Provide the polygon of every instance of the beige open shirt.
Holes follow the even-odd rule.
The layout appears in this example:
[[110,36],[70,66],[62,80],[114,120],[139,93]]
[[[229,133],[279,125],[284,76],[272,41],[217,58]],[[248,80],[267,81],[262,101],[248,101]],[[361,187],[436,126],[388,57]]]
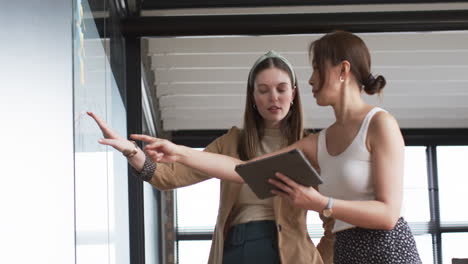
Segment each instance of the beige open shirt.
[[[274,197],[274,204],[275,220],[277,224],[279,250],[281,263],[286,264],[309,263],[314,264],[329,263],[333,263],[333,252],[334,236],[331,232],[334,220],[321,217],[323,221],[324,235],[321,239],[319,244],[315,247],[308,234],[306,226],[306,210],[294,207],[280,197]],[[220,181],[221,186],[219,207],[217,221],[213,237],[208,264],[222,264],[224,242],[227,231],[230,226],[230,214],[237,199],[241,188],[241,184],[225,181]],[[164,190],[191,185],[202,181],[212,177],[200,173],[195,170],[178,163],[173,164],[158,164],[155,173],[149,182],[158,189]],[[218,138],[209,145],[204,151],[222,154],[237,158],[239,158],[237,150],[240,129],[233,127],[224,135]]]

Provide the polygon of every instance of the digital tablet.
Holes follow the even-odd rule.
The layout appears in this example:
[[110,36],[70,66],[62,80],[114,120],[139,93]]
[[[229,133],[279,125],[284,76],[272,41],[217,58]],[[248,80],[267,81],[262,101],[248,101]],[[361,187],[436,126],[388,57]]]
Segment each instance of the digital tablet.
[[235,171],[240,175],[260,200],[274,196],[271,192],[272,189],[276,189],[276,187],[268,182],[268,179],[272,178],[279,179],[274,175],[277,171],[287,176],[298,183],[307,186],[315,186],[321,184],[323,180],[304,155],[300,150],[296,149],[290,151],[262,159],[253,161],[238,165],[235,167]]

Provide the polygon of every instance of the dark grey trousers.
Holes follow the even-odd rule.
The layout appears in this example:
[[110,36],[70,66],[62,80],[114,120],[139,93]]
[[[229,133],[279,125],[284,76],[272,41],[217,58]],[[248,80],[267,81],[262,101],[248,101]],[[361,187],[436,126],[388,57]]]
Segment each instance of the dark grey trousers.
[[280,263],[278,248],[277,229],[274,221],[255,221],[233,226],[229,231],[224,244],[223,260],[223,264],[263,264],[261,263],[275,264]]

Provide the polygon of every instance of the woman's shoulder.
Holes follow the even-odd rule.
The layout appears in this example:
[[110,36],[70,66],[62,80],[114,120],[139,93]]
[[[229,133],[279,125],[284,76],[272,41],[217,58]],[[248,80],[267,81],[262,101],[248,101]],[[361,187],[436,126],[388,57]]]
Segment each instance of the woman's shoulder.
[[304,139],[306,140],[304,141],[308,141],[313,140],[311,141],[317,140],[319,135],[320,131],[312,130],[308,130],[305,134],[303,138]]
[[229,129],[223,134],[216,139],[217,141],[222,140],[230,140],[237,139],[240,135],[242,130],[236,126],[233,126]]
[[318,137],[319,133],[311,131],[309,131],[304,137],[292,145],[295,145],[300,149],[304,151],[310,149],[310,148],[315,146],[318,139]]
[[220,137],[221,138],[224,140],[231,141],[237,141],[239,138],[242,131],[241,129],[236,126],[232,126],[225,134]]
[[373,141],[378,142],[387,138],[401,138],[401,131],[397,119],[390,113],[386,111],[379,111],[374,115],[370,121],[368,131],[368,137],[371,142]]
[[390,113],[389,112],[382,109],[374,114],[374,115],[370,121],[369,128],[370,129],[376,131],[374,130],[379,130],[391,128],[398,128],[398,122],[396,118]]
[[233,126],[224,134],[215,139],[212,143],[208,145],[205,151],[218,153],[222,154],[226,154],[234,152],[237,150],[237,144],[238,144],[241,131],[242,130],[235,126]]
[[228,131],[227,134],[233,134],[237,135],[241,133],[242,130],[236,126],[232,126]]

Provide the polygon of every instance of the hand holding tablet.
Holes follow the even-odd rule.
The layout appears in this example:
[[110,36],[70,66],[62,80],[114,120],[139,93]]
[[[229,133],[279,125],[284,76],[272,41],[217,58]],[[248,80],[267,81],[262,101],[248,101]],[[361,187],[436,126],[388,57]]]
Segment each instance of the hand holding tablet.
[[263,199],[275,196],[271,192],[271,190],[276,188],[271,184],[267,182],[269,178],[276,178],[274,173],[279,172],[287,176],[291,179],[300,184],[306,186],[315,186],[321,184],[323,180],[304,155],[300,150],[296,149],[273,156],[239,165],[235,168],[236,172],[242,177],[259,199]]

